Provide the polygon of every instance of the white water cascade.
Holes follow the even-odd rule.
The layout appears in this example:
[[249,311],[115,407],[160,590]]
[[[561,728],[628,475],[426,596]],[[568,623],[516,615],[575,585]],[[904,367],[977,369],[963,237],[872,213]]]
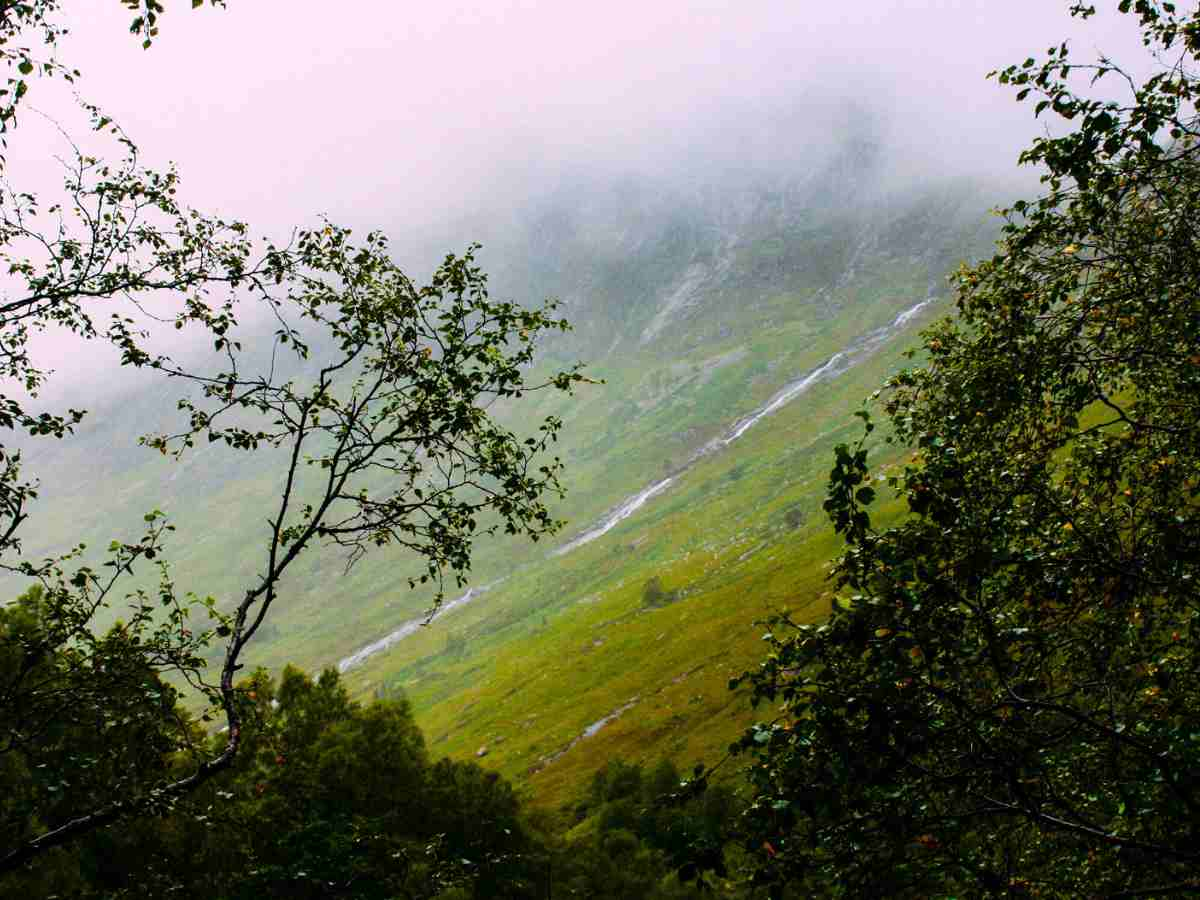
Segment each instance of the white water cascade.
[[693,453],[684,465],[671,476],[656,483],[629,497],[599,520],[594,526],[554,551],[552,555],[563,555],[600,537],[632,515],[650,499],[668,488],[678,476],[692,467],[696,462],[733,443],[761,420],[775,413],[819,383],[836,377],[879,349],[882,344],[902,329],[934,299],[928,298],[902,311],[888,324],[863,335],[815,369],[781,388],[759,409],[740,419],[723,434],[704,445]]
[[603,518],[593,527],[552,552],[553,556],[561,556],[585,544],[602,536],[622,521],[631,516],[650,499],[663,491],[673,483],[673,477],[668,477],[650,486],[622,502],[618,507]]
[[384,637],[366,645],[343,659],[337,665],[340,674],[358,666],[371,656],[388,649],[417,631],[435,618],[467,604],[500,582],[496,581],[484,586],[469,588],[464,594],[444,604],[427,615],[408,620]]

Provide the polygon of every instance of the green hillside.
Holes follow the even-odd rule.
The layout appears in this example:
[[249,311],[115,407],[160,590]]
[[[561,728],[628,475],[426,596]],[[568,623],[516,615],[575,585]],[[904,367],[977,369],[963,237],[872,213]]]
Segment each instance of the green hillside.
[[[795,183],[762,184],[689,193],[652,184],[590,185],[525,212],[521,226],[482,251],[496,293],[527,298],[557,296],[576,330],[542,349],[546,367],[583,359],[592,380],[569,397],[547,395],[499,412],[518,432],[547,415],[561,416],[566,496],[554,509],[567,523],[552,546],[495,538],[477,544],[470,585],[492,588],[349,671],[357,693],[400,687],[412,698],[418,721],[438,750],[465,757],[486,748],[487,760],[550,802],[566,797],[611,754],[644,760],[713,758],[752,714],[745,702],[724,689],[729,677],[754,662],[759,645],[755,619],[783,605],[821,616],[824,564],[836,549],[819,509],[832,446],[845,437],[851,412],[896,366],[916,327],[940,309],[934,302],[893,333],[884,330],[903,311],[940,295],[946,273],[960,261],[987,252],[991,240],[990,195],[972,182],[928,183],[897,192],[882,187],[882,160],[871,147],[848,145],[840,162]],[[261,567],[262,510],[280,490],[270,453],[236,456],[216,446],[199,448],[176,462],[135,446],[136,436],[170,423],[178,387],[170,381],[129,386],[119,398],[98,401],[72,441],[31,447],[29,467],[43,477],[42,505],[24,540],[30,554],[49,554],[69,539],[100,547],[136,528],[146,510],[162,508],[189,538],[167,545],[180,586],[227,603]],[[432,593],[407,589],[417,561],[378,552],[347,571],[339,553],[327,548],[300,562],[248,659],[276,671],[289,661],[313,670],[335,664],[429,609]],[[549,551],[581,534],[631,495],[668,477],[671,484],[609,533],[562,556]],[[825,374],[805,391],[715,453],[704,449],[797,380],[819,369]],[[643,587],[657,577],[671,601],[647,609]],[[607,716],[637,708],[583,740],[580,735]],[[111,502],[95,503],[95,486],[103,483]]]
[[[826,564],[839,547],[820,510],[832,447],[852,434],[847,413],[900,362],[901,338],[868,362],[757,425],[755,436],[697,465],[668,490],[603,537],[571,553],[535,564],[349,673],[349,683],[361,692],[400,687],[410,696],[434,747],[455,757],[486,752],[487,763],[528,786],[539,800],[555,804],[571,799],[610,757],[648,763],[669,757],[682,764],[713,761],[756,714],[743,697],[726,689],[729,678],[756,664],[762,653],[760,618],[787,607],[810,621],[826,613]],[[667,595],[660,604],[647,602],[646,584],[656,577]]]

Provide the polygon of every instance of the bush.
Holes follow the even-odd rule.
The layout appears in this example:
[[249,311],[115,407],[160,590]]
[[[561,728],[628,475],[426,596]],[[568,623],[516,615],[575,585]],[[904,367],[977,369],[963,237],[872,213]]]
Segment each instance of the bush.
[[654,608],[664,606],[679,599],[680,590],[667,590],[658,576],[654,576],[644,584],[642,596],[642,605],[646,608]]
[[803,525],[806,520],[806,516],[802,509],[797,505],[793,505],[787,509],[784,515],[784,521],[788,528],[793,529],[797,529]]

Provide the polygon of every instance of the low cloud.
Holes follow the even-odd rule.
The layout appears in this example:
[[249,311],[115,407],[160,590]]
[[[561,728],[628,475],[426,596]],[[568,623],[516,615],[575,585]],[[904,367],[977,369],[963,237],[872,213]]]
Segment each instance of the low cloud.
[[[127,30],[129,13],[115,2],[71,5],[73,34],[63,45],[61,58],[84,71],[79,90],[123,123],[149,165],[180,164],[187,201],[207,211],[244,219],[277,238],[323,214],[358,228],[383,227],[401,246],[429,246],[428,234],[458,236],[454,222],[472,223],[460,240],[496,232],[531,204],[581,183],[626,176],[700,187],[761,174],[790,177],[811,168],[849,137],[864,137],[887,147],[889,173],[897,184],[921,174],[1007,173],[1040,124],[985,74],[1070,37],[1082,57],[1104,50],[1125,59],[1139,48],[1129,20],[1111,13],[1083,24],[1067,16],[1067,4],[1040,0],[889,0],[835,4],[766,0],[616,0],[602,5],[546,0],[404,4],[388,0],[357,0],[332,6],[288,0],[229,0],[229,9],[189,11],[187,2],[170,2],[157,43],[144,53]],[[57,176],[46,151],[57,139],[48,125],[23,124],[10,148],[11,172],[43,185]],[[77,355],[74,343],[45,341],[60,370],[104,370],[108,358]],[[49,114],[73,122],[68,95],[42,83],[30,98]]]
[[279,229],[322,212],[342,221],[401,230],[491,207],[503,208],[584,167],[660,175],[802,165],[831,132],[854,127],[856,117],[870,116],[904,159],[923,160],[939,171],[987,170],[1009,165],[1037,127],[1006,90],[984,80],[984,74],[1073,35],[1081,53],[1137,45],[1114,16],[1083,25],[1068,17],[1065,4],[1040,0],[900,0],[837,4],[746,0],[619,0],[601,5],[542,0],[478,3],[398,4],[390,0],[362,0],[334,6],[274,0],[230,0],[228,10],[187,11],[183,2],[170,4],[157,45],[143,53],[125,31],[128,15],[115,3],[97,4],[79,19],[66,52],[84,71],[86,91],[115,113],[154,161],[178,160],[194,201]]

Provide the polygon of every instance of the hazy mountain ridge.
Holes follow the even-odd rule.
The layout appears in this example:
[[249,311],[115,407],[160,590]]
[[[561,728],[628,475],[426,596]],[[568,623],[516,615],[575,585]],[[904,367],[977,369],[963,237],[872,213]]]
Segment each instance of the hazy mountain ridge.
[[930,293],[940,292],[943,276],[966,255],[985,250],[996,228],[987,210],[1005,195],[1002,188],[967,179],[925,181],[901,186],[890,182],[886,154],[877,144],[852,143],[822,167],[796,177],[763,176],[755,180],[688,187],[627,178],[559,190],[512,223],[512,229],[484,237],[483,256],[497,291],[531,299],[549,295],[560,299],[577,335],[555,344],[556,356],[629,353],[646,346],[660,359],[729,337],[737,327],[743,339],[778,316],[766,307],[783,293],[811,306],[807,313],[815,317],[836,317],[844,303],[833,293],[870,268],[897,262],[925,268]]

